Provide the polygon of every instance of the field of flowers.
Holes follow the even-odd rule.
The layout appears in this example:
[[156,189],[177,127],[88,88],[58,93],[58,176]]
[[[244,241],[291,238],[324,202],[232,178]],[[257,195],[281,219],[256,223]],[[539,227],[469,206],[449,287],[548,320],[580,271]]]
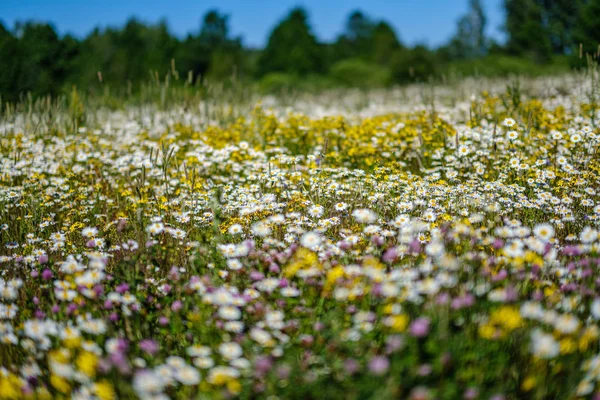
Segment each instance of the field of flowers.
[[269,97],[239,105],[213,100],[185,106],[133,106],[118,110],[94,109],[73,101],[69,109],[49,104],[2,110],[0,126],[0,398],[155,399],[177,398],[358,399],[545,399],[598,398],[600,394],[600,118],[594,79],[567,77],[562,80],[539,80],[525,85],[472,82],[457,87],[423,86],[381,93],[338,92],[286,101]]

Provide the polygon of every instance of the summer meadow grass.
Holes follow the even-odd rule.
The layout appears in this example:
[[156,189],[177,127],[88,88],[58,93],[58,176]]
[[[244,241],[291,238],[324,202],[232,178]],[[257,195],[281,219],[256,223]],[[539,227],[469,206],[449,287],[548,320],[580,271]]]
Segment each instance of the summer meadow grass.
[[596,398],[600,376],[600,173],[597,70],[580,75],[525,81],[472,80],[419,85],[383,91],[333,90],[321,94],[289,93],[285,96],[262,96],[238,85],[192,88],[157,81],[125,100],[106,89],[103,95],[86,96],[76,90],[63,98],[29,99],[2,108],[0,131],[0,398],[146,398],[270,398],[427,399]]

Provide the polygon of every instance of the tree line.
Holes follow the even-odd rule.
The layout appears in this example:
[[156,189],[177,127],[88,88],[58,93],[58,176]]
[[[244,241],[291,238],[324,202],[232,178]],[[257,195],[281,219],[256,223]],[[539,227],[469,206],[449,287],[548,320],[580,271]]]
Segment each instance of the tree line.
[[228,17],[217,10],[209,11],[203,18],[199,30],[181,38],[173,36],[165,20],[153,25],[132,18],[121,28],[97,28],[84,38],[80,39],[67,35],[60,36],[51,24],[27,21],[10,29],[0,23],[0,95],[3,100],[17,100],[26,93],[36,96],[59,94],[73,86],[92,92],[100,90],[104,84],[134,89],[144,82],[169,78],[192,84],[207,81],[226,81],[232,79],[258,83],[267,89],[289,86],[302,82],[357,86],[381,86],[423,80],[452,70],[464,74],[478,73],[495,75],[512,72],[544,71],[558,63],[572,67],[582,67],[586,54],[598,58],[600,35],[600,0],[504,0],[506,43],[498,43],[486,36],[487,19],[480,0],[469,0],[469,10],[457,23],[456,32],[447,44],[435,49],[422,45],[406,46],[389,23],[383,20],[375,20],[358,10],[350,14],[342,32],[333,42],[327,43],[318,40],[312,30],[308,13],[302,8],[294,8],[273,28],[264,49],[245,48],[241,37],[233,37],[229,29]]

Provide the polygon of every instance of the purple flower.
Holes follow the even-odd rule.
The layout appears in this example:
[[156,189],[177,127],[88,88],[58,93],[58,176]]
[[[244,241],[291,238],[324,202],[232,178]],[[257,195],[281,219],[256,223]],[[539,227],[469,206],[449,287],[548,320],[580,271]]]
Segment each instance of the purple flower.
[[413,321],[410,325],[409,330],[412,336],[419,338],[425,337],[429,333],[430,327],[430,322],[429,318],[425,317],[421,317]]
[[117,285],[115,289],[118,292],[116,293],[122,294],[128,291],[129,290],[129,286],[127,283],[124,283]]
[[48,256],[45,254],[43,254],[39,256],[38,261],[40,264],[44,264],[48,262]]
[[154,340],[150,339],[145,339],[141,341],[140,340],[139,345],[140,349],[149,355],[153,355],[157,353],[159,349],[159,346]]
[[449,303],[450,301],[450,296],[449,294],[445,292],[441,292],[437,297],[436,300],[436,304],[441,305],[445,305]]
[[278,367],[276,372],[279,379],[283,380],[288,378],[292,370],[290,366],[286,364],[283,364]]
[[568,256],[574,256],[581,255],[582,251],[580,247],[576,245],[569,245],[564,248],[563,253]]
[[258,271],[251,271],[249,275],[250,279],[254,281],[258,281],[264,279],[265,275]]
[[126,352],[129,347],[129,342],[125,339],[121,338],[117,340],[117,351],[122,352]]
[[257,359],[255,363],[255,367],[256,371],[260,373],[262,375],[266,374],[272,367],[273,366],[273,362],[271,358],[269,357],[262,357]]
[[170,271],[169,274],[169,278],[174,281],[180,280],[179,279],[180,275],[178,270],[177,267],[173,266]]
[[477,398],[479,393],[477,389],[475,388],[470,388],[466,389],[463,395],[463,398],[466,400],[472,400]]
[[100,296],[104,291],[104,289],[102,285],[98,284],[94,286],[93,290],[96,296]]
[[500,281],[504,279],[508,276],[508,274],[506,270],[502,269],[496,275],[491,277],[492,282],[496,282]]
[[301,344],[306,347],[311,347],[314,342],[314,338],[312,335],[304,334],[299,337],[300,341]]
[[340,241],[342,242],[338,243],[338,247],[343,250],[349,250],[351,248],[351,244],[350,243],[345,241]]
[[507,286],[505,290],[505,301],[508,302],[513,302],[517,300],[518,296],[518,294],[515,288],[511,286]]
[[129,364],[128,363],[127,359],[124,354],[125,353],[119,352],[113,352],[115,353],[111,353],[109,357],[111,362],[122,374],[126,374],[130,372]]
[[417,368],[417,375],[424,377],[430,375],[433,369],[431,365],[429,364],[423,364]]
[[183,305],[183,304],[180,300],[176,300],[171,306],[172,311],[177,312],[182,309]]
[[351,358],[349,358],[344,361],[344,369],[348,374],[352,375],[356,373],[357,373],[360,368],[360,366],[357,361]]
[[279,266],[275,263],[271,263],[269,266],[269,272],[274,273],[279,273],[281,270]]
[[382,260],[387,263],[390,263],[394,261],[398,256],[398,252],[396,247],[392,247],[388,249],[387,249],[382,257]]
[[117,227],[117,231],[120,232],[124,229],[127,223],[126,219],[120,218]]
[[466,293],[463,297],[462,300],[463,307],[468,307],[472,306],[475,302],[475,297],[474,295],[470,293]]
[[417,387],[412,390],[409,399],[414,400],[429,400],[431,397],[430,392],[427,388],[420,386],[422,387]]
[[371,238],[372,243],[377,246],[381,246],[385,244],[385,239],[380,236],[376,235]]
[[45,280],[50,280],[52,278],[53,274],[51,270],[47,268],[43,270],[42,274],[42,278]]
[[413,239],[410,243],[409,245],[409,249],[411,253],[420,253],[421,251],[421,245],[418,239]]
[[370,361],[368,367],[370,372],[371,372],[376,375],[382,375],[386,373],[388,371],[390,364],[389,360],[385,357],[381,356],[374,356]]
[[403,336],[399,335],[393,335],[389,337],[388,336],[386,350],[388,353],[392,353],[402,348],[404,344],[404,340]]

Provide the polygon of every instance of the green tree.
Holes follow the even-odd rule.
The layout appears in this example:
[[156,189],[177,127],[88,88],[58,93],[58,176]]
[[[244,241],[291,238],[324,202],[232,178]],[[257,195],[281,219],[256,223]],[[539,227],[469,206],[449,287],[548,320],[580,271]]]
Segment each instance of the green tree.
[[507,49],[510,54],[521,56],[526,56],[538,62],[544,62],[550,59],[552,52],[549,30],[544,23],[544,8],[539,4],[537,0],[505,0],[504,4],[506,12],[506,16],[505,29],[508,35]]
[[215,10],[210,10],[203,18],[203,23],[197,36],[189,35],[179,47],[176,58],[178,64],[184,73],[192,72],[195,77],[203,78],[208,77],[214,80],[221,80],[231,76],[235,71],[239,72],[243,64],[243,49],[240,38],[230,38],[228,23],[228,16],[222,14]]
[[364,14],[360,11],[357,10],[350,14],[343,37],[346,43],[354,53],[352,56],[364,58],[369,58],[371,51],[371,47],[373,39],[373,35],[375,24]]
[[383,21],[379,21],[374,27],[372,36],[371,55],[371,59],[375,62],[381,64],[388,65],[392,58],[393,53],[403,48],[403,47],[394,30],[389,24]]
[[77,52],[77,45],[73,38],[68,38],[64,41],[59,37],[52,24],[28,22],[23,24],[17,24],[15,36],[18,40],[18,49],[16,53],[14,62],[18,67],[17,79],[18,93],[30,92],[36,95],[44,95],[49,94],[56,95],[60,92],[67,77],[73,73],[71,69],[74,56]]
[[[356,10],[349,15],[344,31],[337,39],[332,47],[333,57],[334,61],[350,59],[363,59],[361,60],[387,65],[390,61],[393,53],[402,47],[392,27],[387,23],[383,21],[373,21],[361,11]],[[344,65],[360,65],[357,63],[343,64]]]
[[574,41],[573,33],[577,26],[580,13],[587,0],[537,0],[539,5],[543,8],[545,14],[544,19],[546,23],[553,52],[556,54],[564,54],[572,51],[576,44]]
[[469,5],[469,10],[467,14],[460,18],[457,25],[457,33],[452,39],[448,47],[451,58],[470,58],[481,57],[487,53],[488,46],[488,42],[485,35],[485,28],[487,23],[487,19],[482,6],[480,0],[470,0]]
[[262,54],[259,61],[259,74],[264,75],[274,72],[282,72],[300,75],[323,72],[324,63],[323,50],[317,41],[309,25],[307,13],[301,8],[294,8],[288,16],[275,27],[269,37],[267,45]]
[[600,58],[598,53],[600,52],[600,17],[600,0],[590,0],[580,9],[578,21],[573,33],[573,41],[576,47],[576,54],[579,55],[579,44],[582,47],[583,55],[588,54],[594,56],[597,60]]
[[204,15],[203,24],[200,31],[199,40],[210,48],[216,48],[225,44],[228,40],[228,35],[229,31],[228,26],[228,16],[222,15],[216,10],[211,10]]
[[395,52],[392,58],[391,63],[392,78],[395,82],[400,83],[419,81],[424,81],[433,76],[436,72],[436,61],[435,56],[425,45],[418,45],[411,49],[404,49]]
[[0,60],[3,60],[0,63],[0,95],[3,101],[8,100],[15,101],[20,89],[20,66],[22,58],[17,38],[0,23]]
[[124,86],[129,82],[133,85],[148,81],[157,72],[162,80],[171,67],[171,61],[174,57],[178,44],[178,40],[170,34],[166,21],[162,21],[155,25],[147,25],[137,20],[131,18],[122,29],[111,28],[103,30],[95,29],[81,42],[75,66],[78,72],[69,82],[88,89],[93,89],[98,85],[99,73],[103,82],[109,84],[115,83]]

